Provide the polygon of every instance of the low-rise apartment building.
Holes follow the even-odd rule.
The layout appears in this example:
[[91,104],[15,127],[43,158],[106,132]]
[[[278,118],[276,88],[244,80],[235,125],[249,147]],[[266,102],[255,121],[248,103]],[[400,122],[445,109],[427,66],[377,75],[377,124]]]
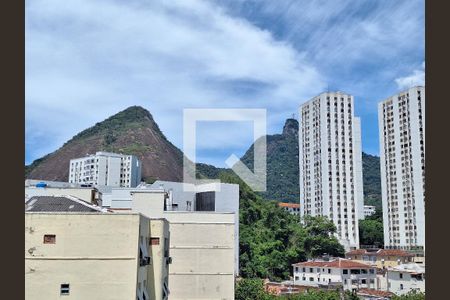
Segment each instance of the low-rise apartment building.
[[97,186],[130,187],[135,187],[141,182],[141,164],[138,158],[133,155],[127,155],[105,152],[96,152],[96,154],[80,158],[71,159],[69,166],[69,183],[86,184]]
[[403,264],[408,263],[413,261],[414,255],[406,251],[398,249],[379,249],[376,251],[369,251],[365,249],[358,249],[346,253],[346,258],[356,261],[372,265],[382,269],[384,268],[396,266]]
[[282,208],[291,214],[299,216],[300,214],[300,204],[292,203],[279,202],[278,205],[278,206]]
[[425,292],[425,266],[413,263],[408,264],[404,264],[394,267],[388,268],[387,273],[388,290],[398,295],[405,294],[413,290]]
[[25,213],[25,299],[43,300],[60,299],[67,296],[71,299],[108,299],[112,300],[135,299],[168,299],[168,257],[169,231],[168,222],[163,219],[150,219],[138,213],[111,213],[81,200],[63,197],[36,196],[27,201]]
[[375,214],[376,210],[376,207],[371,205],[364,205],[364,217],[368,217],[374,214]]
[[346,290],[350,290],[362,288],[376,288],[377,285],[376,280],[376,269],[369,265],[354,261],[340,258],[327,261],[325,260],[314,260],[305,262],[301,262],[293,265],[294,284],[317,286],[324,286],[337,285],[342,286]]

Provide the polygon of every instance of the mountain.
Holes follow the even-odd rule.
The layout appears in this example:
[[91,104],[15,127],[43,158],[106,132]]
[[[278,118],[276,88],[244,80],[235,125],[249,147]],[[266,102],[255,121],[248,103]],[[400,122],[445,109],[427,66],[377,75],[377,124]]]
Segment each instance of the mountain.
[[[168,141],[154,120],[150,112],[139,106],[132,106],[77,134],[56,151],[36,160],[30,165],[25,167],[25,177],[32,179],[67,181],[69,173],[68,167],[70,159],[80,157],[100,151],[106,151],[136,155],[142,161],[142,177],[144,181],[152,182],[156,179],[174,181],[182,181],[183,171],[183,152]],[[294,119],[286,119],[282,134],[267,135],[267,191],[260,193],[264,199],[288,202],[299,202],[298,131],[298,121]],[[365,204],[376,205],[381,210],[381,191],[379,161],[379,157],[362,153]],[[197,178],[219,178],[220,174],[233,173],[231,169],[219,168],[205,164],[197,163]],[[253,171],[253,144],[246,152],[240,160]]]
[[[282,134],[266,135],[267,149],[267,191],[259,193],[266,199],[287,202],[299,202],[299,171],[298,148],[298,121],[294,119],[287,119],[283,128]],[[241,160],[250,170],[253,170],[253,144],[245,153]]]
[[[286,202],[299,202],[299,180],[298,145],[298,121],[294,119],[287,119],[283,129],[283,134],[267,135],[267,191],[259,194],[264,198],[268,200],[274,200]],[[381,211],[381,195],[380,166],[379,157],[367,154],[362,152],[364,200],[365,204],[374,205]],[[247,151],[241,159],[243,163],[253,171],[253,144]]]
[[177,181],[182,181],[183,155],[182,151],[169,142],[161,131],[150,113],[144,108],[137,106],[132,106],[77,134],[56,151],[36,160],[30,165],[25,167],[25,178],[64,181],[68,181],[70,159],[80,157],[100,151],[104,151],[136,155],[142,162],[142,179],[151,183],[154,179]]

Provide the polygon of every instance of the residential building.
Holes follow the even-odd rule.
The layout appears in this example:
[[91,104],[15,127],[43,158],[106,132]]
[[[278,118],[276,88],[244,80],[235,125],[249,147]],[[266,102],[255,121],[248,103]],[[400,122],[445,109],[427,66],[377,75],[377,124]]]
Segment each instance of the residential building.
[[305,262],[301,262],[293,265],[294,283],[295,284],[317,286],[342,286],[344,290],[350,290],[362,288],[376,288],[377,284],[376,268],[369,265],[354,261],[340,258],[336,258],[328,261],[324,260],[314,260]]
[[[239,185],[235,184],[217,183],[212,183],[196,185],[187,183],[163,181],[159,180],[150,185],[146,184],[141,184],[135,188],[115,188],[107,187],[101,189],[102,193],[102,206],[117,210],[132,208],[132,193],[135,191],[148,191],[147,197],[156,197],[155,204],[159,207],[152,211],[153,216],[159,216],[166,211],[176,211],[180,212],[187,211],[198,211],[225,213],[234,213],[235,221],[234,232],[235,240],[235,272],[239,275]],[[167,194],[166,200],[161,198],[163,194]]]
[[[175,198],[171,199],[170,193],[163,189],[138,188],[128,192],[132,200],[124,199],[112,199],[110,209],[116,211],[130,210],[141,213],[151,218],[162,217],[169,221],[170,233],[170,254],[172,262],[169,272],[169,280],[170,299],[234,299],[234,282],[238,272],[238,254],[236,250],[239,240],[236,234],[236,217],[234,212],[219,212],[206,210],[200,211],[188,211],[170,210],[172,204],[176,202]],[[117,209],[116,204],[122,206]]]
[[141,182],[141,164],[137,157],[133,155],[127,155],[105,152],[96,152],[96,154],[70,160],[69,171],[69,183],[86,184],[96,186],[131,187],[135,187]]
[[300,205],[295,203],[290,203],[280,202],[279,201],[278,206],[282,208],[288,212],[294,215],[300,215]]
[[368,205],[364,205],[364,216],[367,217],[372,215],[375,214],[376,210],[376,207],[374,206]]
[[385,248],[404,249],[424,249],[425,243],[425,86],[416,86],[395,95],[379,103],[378,110],[380,146],[380,157],[381,179],[383,211],[384,235]]
[[25,216],[25,295],[26,299],[40,300],[59,299],[67,296],[71,299],[140,299],[168,299],[168,251],[161,251],[168,248],[169,240],[168,222],[163,219],[150,219],[138,213],[112,213],[76,198],[70,197],[36,196],[27,201]]
[[398,295],[405,294],[413,290],[425,292],[425,266],[413,263],[404,264],[387,269],[388,290]]
[[390,267],[399,266],[397,265],[408,263],[413,261],[414,255],[406,251],[398,249],[379,249],[376,251],[369,251],[365,249],[358,249],[345,253],[345,258],[364,263],[369,264],[378,268],[382,269]]
[[361,132],[359,118],[354,116],[354,101],[353,96],[342,92],[325,92],[313,98],[299,107],[299,160],[300,182],[300,212],[302,217],[307,215],[328,217],[337,226],[337,236],[346,249],[354,249],[359,248],[359,233],[358,220],[364,218],[362,173]]

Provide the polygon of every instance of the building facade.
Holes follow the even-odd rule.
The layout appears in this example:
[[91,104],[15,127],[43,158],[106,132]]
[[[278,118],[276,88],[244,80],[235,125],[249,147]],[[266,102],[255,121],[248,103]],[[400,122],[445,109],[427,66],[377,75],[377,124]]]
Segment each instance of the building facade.
[[380,147],[380,157],[381,179],[383,211],[384,239],[385,248],[408,249],[423,249],[425,245],[425,88],[421,86],[416,86],[393,96],[379,103],[378,108]]
[[337,226],[337,236],[346,249],[354,249],[359,248],[359,237],[358,220],[364,218],[363,205],[362,165],[361,139],[360,120],[354,116],[354,100],[352,95],[340,92],[327,92],[319,95],[299,107],[299,160],[300,182],[300,215],[327,216]]
[[391,268],[389,268],[387,272],[388,290],[398,295],[406,294],[411,291],[415,290],[419,292],[425,292],[425,267],[417,264],[412,263],[410,264],[405,264],[401,265]]
[[127,155],[105,152],[96,152],[96,154],[70,160],[69,171],[69,183],[83,184],[97,186],[128,187],[135,187],[141,182],[141,164],[135,155]]
[[317,286],[342,286],[344,290],[350,290],[362,288],[376,288],[377,282],[376,269],[369,265],[345,259],[338,258],[330,261],[317,260],[298,263],[293,265],[294,271],[294,284]]
[[376,210],[376,207],[371,205],[364,205],[364,217],[368,217],[374,214],[375,214]]
[[278,205],[280,207],[291,214],[300,216],[300,205],[295,203],[291,203],[279,202]]
[[368,251],[364,249],[358,249],[345,253],[345,258],[364,263],[369,264],[378,268],[383,269],[390,267],[399,266],[397,265],[413,262],[414,254],[409,253],[406,251],[398,249],[380,249],[376,251]]
[[[170,199],[170,193],[164,189],[135,188],[137,189],[127,189],[127,197],[122,198],[115,196],[111,199],[111,210],[121,212],[129,210],[145,215],[151,218],[163,218],[169,221],[170,235],[170,253],[171,261],[168,278],[170,295],[169,299],[213,299],[230,300],[234,299],[234,283],[239,269],[239,253],[236,248],[239,244],[239,238],[236,234],[236,216],[234,212],[201,211],[186,211],[172,209],[172,205],[177,202],[176,197]],[[216,209],[221,205],[215,205]]]
[[[39,300],[60,299],[66,297],[70,299],[140,299],[168,299],[168,265],[163,262],[165,253],[157,248],[167,243],[169,236],[167,220],[151,220],[139,214],[129,213],[73,212],[26,212],[25,214],[25,298]],[[160,245],[153,245],[154,238],[162,241]]]
[[[217,183],[211,183],[195,185],[188,183],[161,181],[157,180],[152,185],[142,184],[135,188],[110,188],[102,192],[102,205],[115,210],[128,209],[132,208],[132,192],[145,192],[147,198],[155,198],[152,203],[158,208],[153,208],[151,213],[156,217],[167,211],[180,212],[192,211],[190,212],[205,212],[234,213],[235,223],[234,229],[235,231],[235,268],[236,274],[239,274],[239,185],[235,184]],[[167,194],[166,199],[162,198]]]

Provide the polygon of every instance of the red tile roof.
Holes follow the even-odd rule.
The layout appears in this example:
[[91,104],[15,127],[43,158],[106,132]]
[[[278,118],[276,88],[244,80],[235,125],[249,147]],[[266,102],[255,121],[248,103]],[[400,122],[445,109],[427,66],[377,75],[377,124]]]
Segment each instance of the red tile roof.
[[300,204],[290,203],[279,202],[278,205],[280,207],[296,208],[300,208]]
[[308,267],[321,267],[338,268],[342,269],[363,268],[373,268],[370,265],[350,260],[341,258],[331,261],[313,261],[301,262],[293,265],[295,266]]
[[382,256],[384,257],[389,256],[406,257],[410,257],[415,256],[403,250],[397,249],[379,249],[378,251],[374,252],[368,252],[367,250],[363,249],[357,249],[346,253],[346,256],[359,255],[378,256]]
[[378,256],[402,256],[406,257],[410,256],[410,257],[414,256],[414,255],[403,250],[395,249],[380,249],[377,253]]
[[346,253],[346,255],[362,255],[366,253],[367,251],[364,249],[357,249]]
[[364,288],[365,289],[359,289],[357,292],[358,295],[366,295],[380,297],[391,297],[395,294],[394,293],[387,291],[376,290],[372,289],[368,289]]

